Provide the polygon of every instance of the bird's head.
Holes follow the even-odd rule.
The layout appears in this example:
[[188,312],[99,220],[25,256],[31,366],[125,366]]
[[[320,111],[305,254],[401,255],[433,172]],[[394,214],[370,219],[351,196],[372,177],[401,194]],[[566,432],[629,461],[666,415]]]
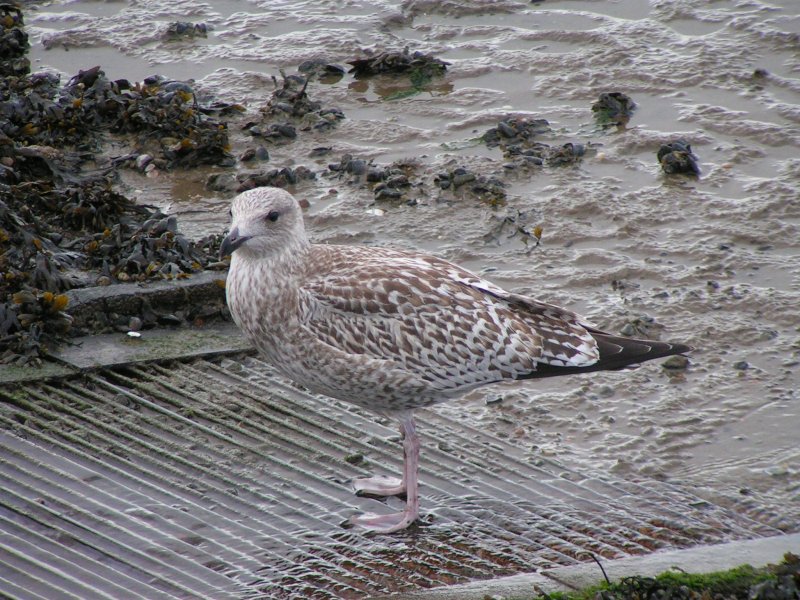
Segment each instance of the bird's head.
[[293,196],[283,189],[270,187],[261,187],[243,192],[234,199],[231,208],[231,227],[220,248],[220,255],[224,257],[237,251],[241,254],[264,257],[307,243],[301,210],[299,205]]

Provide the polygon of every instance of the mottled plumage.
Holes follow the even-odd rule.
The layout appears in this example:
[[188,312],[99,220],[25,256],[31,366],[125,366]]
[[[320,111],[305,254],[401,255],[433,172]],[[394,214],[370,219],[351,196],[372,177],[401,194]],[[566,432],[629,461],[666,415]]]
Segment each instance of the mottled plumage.
[[276,188],[258,188],[239,195],[233,202],[231,231],[223,244],[222,253],[233,253],[227,284],[228,305],[238,326],[278,371],[316,392],[399,417],[406,440],[406,466],[403,481],[361,480],[361,491],[383,495],[408,492],[407,510],[399,515],[360,517],[354,521],[380,531],[395,531],[416,519],[416,463],[413,458],[419,451],[411,411],[495,382],[619,368],[650,359],[689,351],[689,346],[617,337],[597,330],[572,312],[504,290],[445,260],[417,253],[378,248],[309,244],[299,206],[291,194]]

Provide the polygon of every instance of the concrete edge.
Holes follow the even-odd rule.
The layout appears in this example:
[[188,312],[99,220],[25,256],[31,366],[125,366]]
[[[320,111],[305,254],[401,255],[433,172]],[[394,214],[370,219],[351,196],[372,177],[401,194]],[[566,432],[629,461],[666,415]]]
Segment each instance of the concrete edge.
[[[601,562],[610,580],[615,581],[634,575],[651,577],[672,569],[697,574],[726,570],[746,564],[759,567],[780,562],[786,552],[800,553],[800,533],[798,533],[678,550],[659,551],[647,556],[627,558]],[[600,567],[593,561],[582,564],[545,570],[537,573],[523,574],[491,580],[444,587],[418,592],[399,594],[372,598],[376,600],[402,597],[411,600],[483,600],[491,598],[530,600],[544,594],[558,591],[570,592],[597,585],[604,580]]]
[[157,280],[140,283],[120,283],[112,285],[78,288],[65,292],[69,300],[66,311],[74,320],[73,327],[82,326],[95,311],[112,312],[123,314],[139,314],[145,301],[155,308],[166,309],[217,302],[224,304],[225,289],[224,284],[228,271],[202,271],[181,279]]

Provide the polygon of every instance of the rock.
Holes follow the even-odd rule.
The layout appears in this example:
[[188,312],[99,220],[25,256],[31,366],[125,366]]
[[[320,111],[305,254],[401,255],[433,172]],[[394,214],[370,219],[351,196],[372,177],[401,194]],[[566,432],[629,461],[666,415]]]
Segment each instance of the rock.
[[668,358],[662,362],[662,367],[669,370],[674,370],[674,371],[687,369],[689,365],[689,358],[685,356],[681,355],[673,355]]

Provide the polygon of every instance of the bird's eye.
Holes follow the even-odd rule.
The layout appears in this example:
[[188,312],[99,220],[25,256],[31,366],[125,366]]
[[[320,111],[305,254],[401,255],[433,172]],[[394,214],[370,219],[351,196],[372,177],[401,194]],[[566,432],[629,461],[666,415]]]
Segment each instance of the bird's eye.
[[280,215],[281,214],[277,211],[270,211],[267,215],[267,219],[272,222],[276,222]]

